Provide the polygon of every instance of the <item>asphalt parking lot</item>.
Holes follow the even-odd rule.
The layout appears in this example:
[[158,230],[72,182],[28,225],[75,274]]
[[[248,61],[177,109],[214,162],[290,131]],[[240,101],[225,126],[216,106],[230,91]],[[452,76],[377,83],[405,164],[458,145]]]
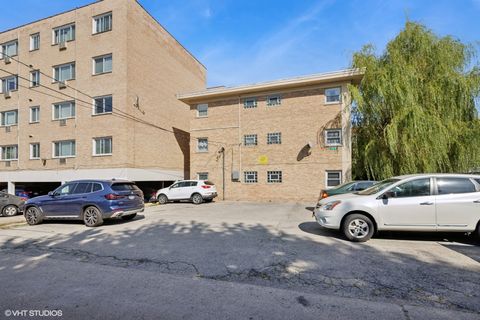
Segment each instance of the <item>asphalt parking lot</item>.
[[221,202],[197,206],[186,203],[153,206],[130,222],[110,221],[97,228],[87,228],[80,222],[46,222],[35,227],[14,224],[0,229],[0,280],[3,296],[0,300],[0,311],[32,309],[42,310],[61,309],[65,318],[109,319],[128,316],[137,318],[184,319],[290,319],[294,317],[304,319],[478,319],[480,314],[480,248],[475,239],[459,234],[431,234],[385,233],[364,244],[346,242],[339,233],[323,229],[315,223],[307,204],[270,204]]

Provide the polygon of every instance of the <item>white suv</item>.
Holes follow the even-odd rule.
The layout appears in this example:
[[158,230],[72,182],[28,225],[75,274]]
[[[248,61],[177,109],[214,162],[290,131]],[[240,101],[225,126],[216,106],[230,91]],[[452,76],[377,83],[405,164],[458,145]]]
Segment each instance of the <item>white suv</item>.
[[460,232],[475,232],[480,236],[480,175],[442,174],[422,174],[420,175],[400,176],[385,180],[365,190],[351,194],[346,194],[329,197],[319,201],[314,211],[316,221],[323,227],[341,230],[349,240],[359,242],[368,241],[376,231],[386,230]]
[[210,202],[217,196],[217,191],[215,186],[212,182],[205,180],[185,180],[183,181],[178,181],[173,184],[169,187],[157,191],[156,196],[160,204],[165,204],[169,201],[189,200],[195,204],[201,204],[203,201]]

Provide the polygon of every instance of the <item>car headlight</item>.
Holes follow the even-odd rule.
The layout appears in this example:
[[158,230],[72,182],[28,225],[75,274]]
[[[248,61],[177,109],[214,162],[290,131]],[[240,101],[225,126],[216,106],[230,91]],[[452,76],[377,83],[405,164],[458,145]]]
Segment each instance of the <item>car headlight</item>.
[[325,210],[332,210],[338,205],[342,202],[340,201],[332,201],[334,202],[330,202],[324,205],[323,208]]

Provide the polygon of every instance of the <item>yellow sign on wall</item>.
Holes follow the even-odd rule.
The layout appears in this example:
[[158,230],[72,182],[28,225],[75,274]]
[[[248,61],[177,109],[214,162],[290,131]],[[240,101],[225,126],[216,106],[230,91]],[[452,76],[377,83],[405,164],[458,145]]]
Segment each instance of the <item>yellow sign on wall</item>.
[[261,155],[258,159],[259,164],[265,165],[268,164],[268,157],[265,155]]

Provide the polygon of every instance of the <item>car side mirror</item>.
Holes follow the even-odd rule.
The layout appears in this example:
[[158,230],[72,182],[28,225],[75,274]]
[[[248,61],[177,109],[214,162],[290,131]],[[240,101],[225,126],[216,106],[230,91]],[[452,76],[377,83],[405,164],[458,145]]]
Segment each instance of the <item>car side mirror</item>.
[[51,191],[49,193],[48,191],[48,196],[53,197],[54,197],[54,193],[55,192]]
[[381,198],[386,200],[386,199],[394,197],[394,192],[392,191],[388,191],[384,193],[381,197]]

